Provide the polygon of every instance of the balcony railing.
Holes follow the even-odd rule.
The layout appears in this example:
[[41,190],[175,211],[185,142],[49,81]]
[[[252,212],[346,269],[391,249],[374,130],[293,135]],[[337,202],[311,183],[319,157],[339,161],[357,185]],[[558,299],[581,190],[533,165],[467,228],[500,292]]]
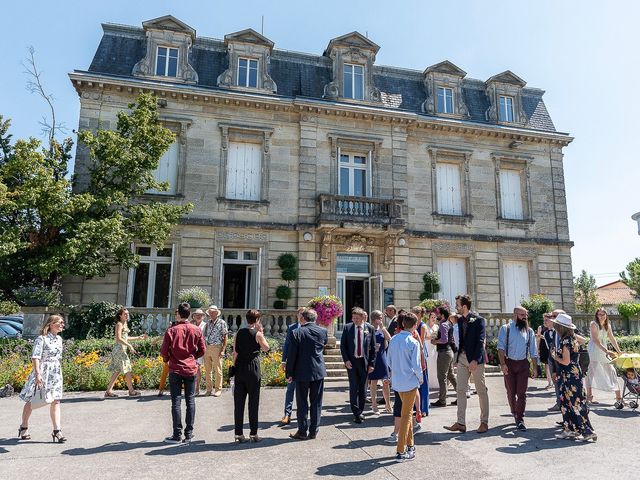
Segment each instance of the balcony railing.
[[375,223],[390,224],[400,224],[404,223],[402,216],[402,201],[394,199],[381,199],[375,198],[321,194],[319,197],[319,222],[345,221]]

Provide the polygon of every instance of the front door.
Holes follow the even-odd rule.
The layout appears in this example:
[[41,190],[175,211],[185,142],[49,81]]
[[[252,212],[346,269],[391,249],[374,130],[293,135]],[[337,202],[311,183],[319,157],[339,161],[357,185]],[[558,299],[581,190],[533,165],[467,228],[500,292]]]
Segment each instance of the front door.
[[371,305],[370,294],[370,274],[369,272],[370,258],[368,254],[361,254],[339,253],[337,256],[337,278],[336,293],[343,303],[344,311],[343,316],[339,318],[336,328],[336,335],[339,339],[345,323],[351,322],[351,310],[355,307],[361,308],[368,312]]

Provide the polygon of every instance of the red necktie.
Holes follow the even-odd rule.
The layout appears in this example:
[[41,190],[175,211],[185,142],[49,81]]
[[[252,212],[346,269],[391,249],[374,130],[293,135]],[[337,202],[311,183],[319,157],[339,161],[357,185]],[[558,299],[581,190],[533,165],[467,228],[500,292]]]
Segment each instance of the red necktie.
[[357,347],[357,351],[356,356],[358,357],[362,357],[362,344],[361,333],[362,329],[361,326],[358,326],[358,330]]

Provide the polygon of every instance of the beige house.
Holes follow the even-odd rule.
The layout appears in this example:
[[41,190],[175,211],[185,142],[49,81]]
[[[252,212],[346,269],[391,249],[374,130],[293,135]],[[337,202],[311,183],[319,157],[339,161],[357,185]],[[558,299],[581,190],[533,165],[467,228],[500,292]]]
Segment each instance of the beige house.
[[[113,127],[117,113],[144,91],[158,95],[162,121],[176,133],[176,142],[163,157],[157,175],[171,184],[170,192],[149,192],[165,202],[194,202],[195,210],[184,219],[163,251],[137,244],[143,262],[136,270],[115,272],[99,279],[68,278],[64,286],[66,301],[80,304],[102,299],[145,308],[174,306],[179,289],[197,285],[209,290],[215,302],[227,309],[272,308],[280,281],[277,257],[285,251],[298,256],[300,273],[289,307],[301,304],[320,293],[333,293],[343,298],[347,307],[379,308],[388,301],[406,307],[417,303],[425,272],[439,272],[442,285],[441,297],[451,300],[459,293],[470,292],[480,312],[507,312],[523,298],[540,291],[558,306],[573,312],[573,288],[562,151],[573,139],[555,129],[542,99],[543,93],[508,70],[483,81],[470,78],[449,60],[427,67],[423,72],[374,64],[379,46],[356,31],[330,40],[323,54],[305,54],[275,49],[273,42],[251,29],[225,35],[224,40],[198,37],[194,29],[169,15],[142,23],[142,28],[107,24],[90,67],[69,74],[81,101],[79,128]],[[86,174],[86,158],[79,152],[75,170],[80,179]]]

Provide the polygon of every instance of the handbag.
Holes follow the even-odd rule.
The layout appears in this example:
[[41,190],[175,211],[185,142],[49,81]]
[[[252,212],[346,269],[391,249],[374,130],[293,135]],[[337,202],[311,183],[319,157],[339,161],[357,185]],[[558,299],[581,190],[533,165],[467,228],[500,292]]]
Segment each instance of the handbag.
[[47,405],[53,403],[53,396],[51,392],[47,392],[43,387],[39,387],[35,386],[34,393],[31,399],[31,408],[36,409]]

